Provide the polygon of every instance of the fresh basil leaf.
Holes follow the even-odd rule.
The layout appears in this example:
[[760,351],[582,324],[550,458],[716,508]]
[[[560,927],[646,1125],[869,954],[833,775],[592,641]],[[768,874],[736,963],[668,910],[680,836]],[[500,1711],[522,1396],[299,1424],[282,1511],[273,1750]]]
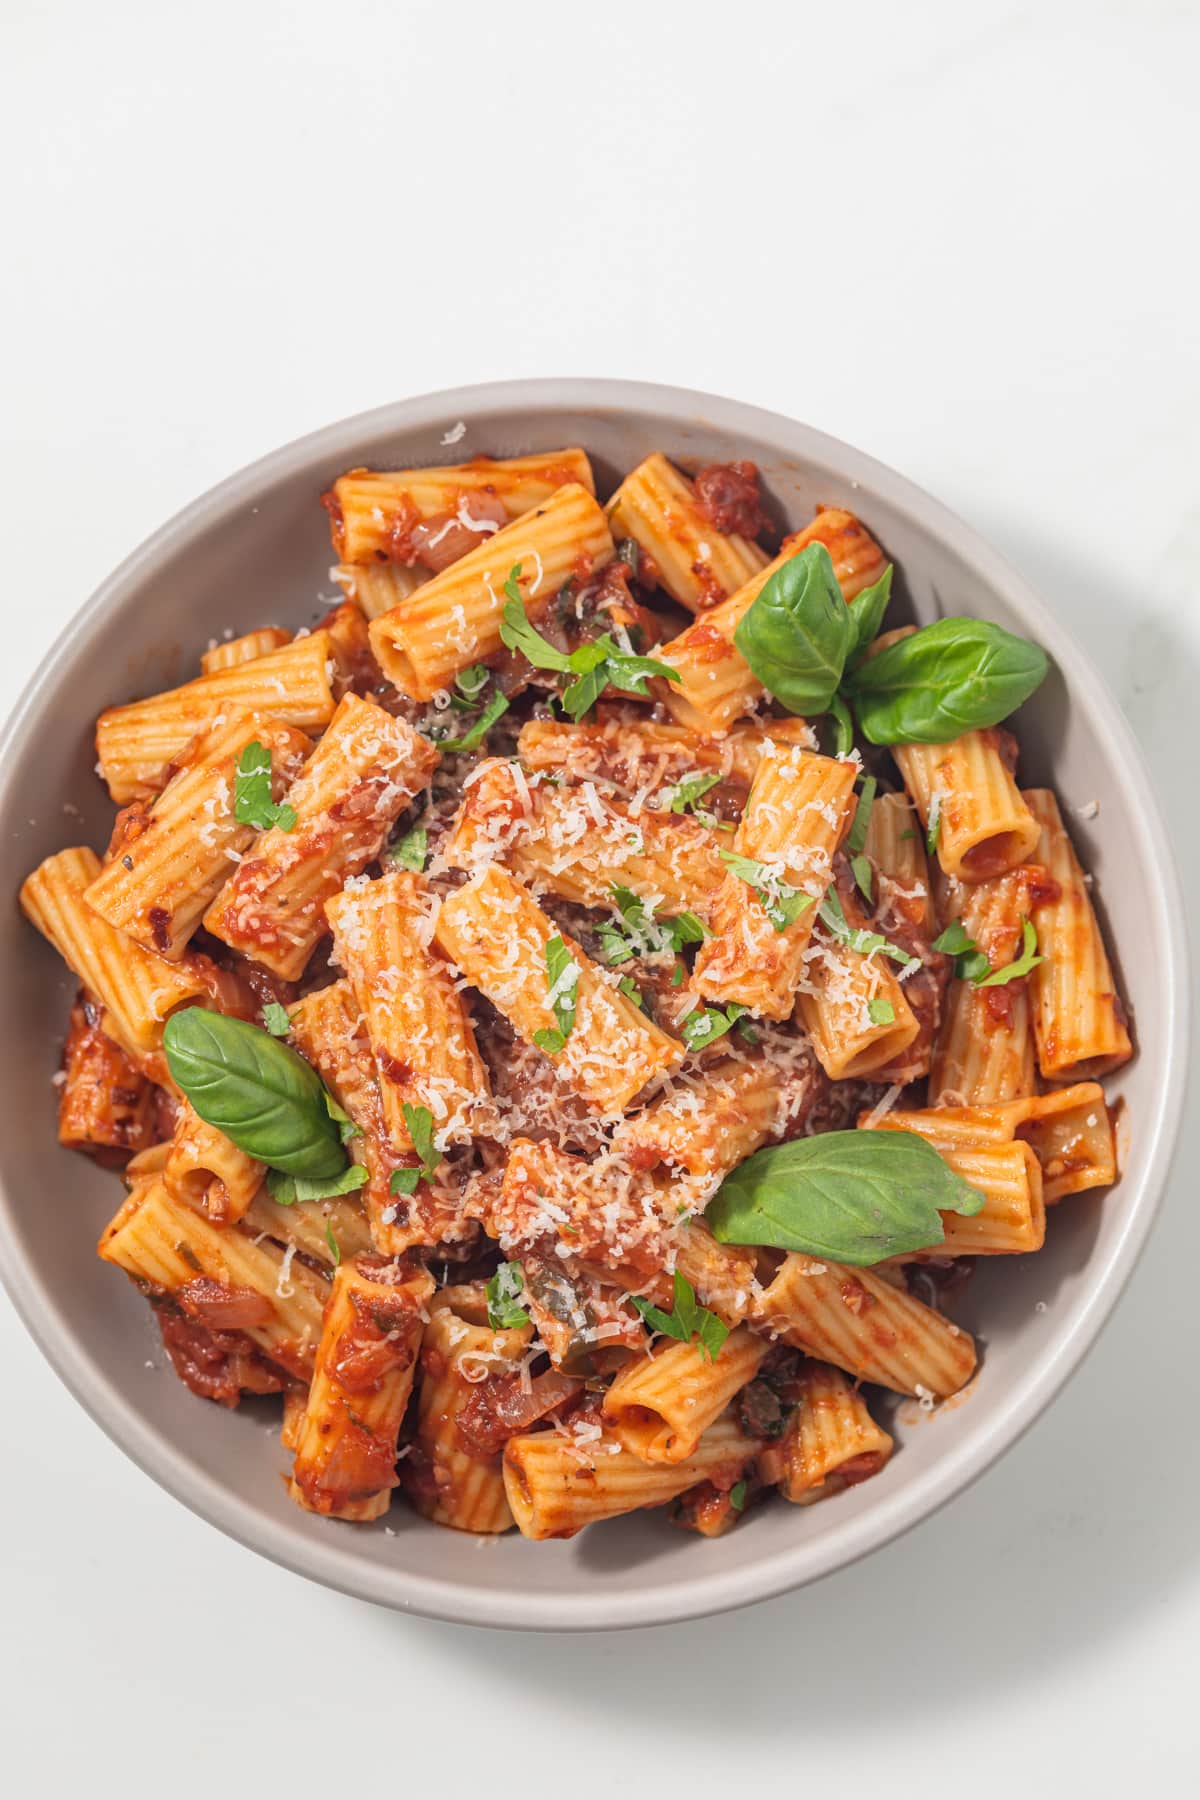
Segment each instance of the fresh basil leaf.
[[507,599],[503,610],[500,631],[501,638],[506,647],[520,651],[533,666],[558,672],[570,672],[572,668],[570,656],[550,644],[535,628],[527,617],[518,585],[522,564],[513,565],[503,589]]
[[345,1144],[353,1138],[363,1135],[362,1128],[353,1121],[340,1105],[327,1088],[324,1094],[324,1102],[329,1115],[337,1126],[342,1143]]
[[850,867],[857,887],[868,903],[873,904],[873,888],[874,870],[870,859],[863,853],[851,858]]
[[854,730],[853,717],[849,707],[841,694],[835,694],[829,703],[828,716],[832,723],[833,728],[831,749],[834,756],[841,758],[847,757],[854,747]]
[[483,664],[474,664],[460,671],[455,678],[455,687],[467,702],[474,702],[480,698],[491,677],[491,671]]
[[845,840],[845,849],[848,855],[857,855],[865,849],[870,817],[877,791],[877,779],[869,774],[863,780],[853,821]]
[[987,621],[961,617],[943,618],[892,644],[852,672],[847,685],[862,730],[870,742],[883,745],[948,742],[969,731],[994,726],[1010,715],[1040,686],[1048,670],[1048,660],[1041,648]]
[[722,778],[719,771],[708,775],[700,774],[689,776],[669,790],[671,812],[675,814],[683,814],[690,808],[699,813],[695,803],[720,782]]
[[1026,976],[1037,966],[1046,960],[1038,951],[1036,931],[1032,921],[1025,919],[1022,928],[1022,949],[1018,959],[977,979],[976,985],[982,987],[1004,985],[1013,980]]
[[741,1513],[745,1507],[747,1495],[747,1483],[744,1479],[738,1481],[729,1491],[730,1505],[735,1512]]
[[869,1019],[872,1025],[889,1025],[895,1022],[895,1011],[893,1003],[884,998],[875,997],[868,1000],[867,1009]]
[[849,611],[842,595],[827,548],[811,543],[781,566],[764,585],[736,627],[734,644],[757,678],[790,711],[804,716],[828,711],[839,686],[852,637]]
[[333,1262],[335,1268],[341,1265],[341,1254],[340,1247],[333,1233],[331,1222],[327,1221],[325,1237],[330,1250]]
[[784,882],[777,872],[760,861],[721,849],[718,854],[733,874],[753,889],[775,931],[782,934],[813,902],[813,897]]
[[685,965],[681,962],[677,962],[671,973],[670,984],[673,988],[677,988],[683,985],[685,979],[686,973]]
[[290,1018],[285,1007],[277,1002],[269,1001],[264,1005],[262,1014],[265,1028],[273,1038],[286,1038],[290,1032]]
[[645,1010],[644,994],[632,976],[624,976],[618,983],[618,991],[640,1010]]
[[339,1133],[326,1105],[326,1090],[312,1067],[289,1046],[246,1021],[195,1006],[174,1013],[166,1022],[163,1039],[170,1074],[200,1116],[248,1154],[284,1172],[312,1180],[330,1179],[345,1170],[346,1158]]
[[420,1182],[425,1176],[425,1171],[420,1167],[407,1165],[394,1170],[389,1180],[389,1194],[394,1197],[399,1196],[411,1196],[416,1190]]
[[890,599],[894,567],[889,564],[879,579],[857,595],[849,604],[851,639],[846,661],[847,672],[855,669],[862,660],[871,643],[878,634]]
[[425,869],[428,852],[428,833],[425,825],[417,825],[401,837],[388,853],[390,860],[402,868],[419,873]]
[[687,1015],[681,1022],[679,1027],[685,1042],[692,1051],[700,1050],[730,1031],[748,1009],[739,1003],[731,1002],[725,1010],[713,1007],[698,1008]]
[[570,1035],[575,1022],[578,989],[579,967],[562,937],[555,935],[549,939],[545,947],[545,955],[548,985],[547,1003],[554,1014],[558,1028],[564,1040]]
[[271,793],[271,756],[265,746],[257,738],[245,746],[237,762],[235,773],[234,817],[236,821],[261,831],[277,826],[285,832],[293,831],[297,816],[291,805],[274,803]]
[[488,1325],[495,1331],[521,1328],[529,1324],[529,1315],[518,1299],[525,1287],[523,1266],[518,1260],[500,1264],[485,1286]]
[[533,1033],[533,1044],[549,1056],[560,1052],[564,1049],[566,1040],[565,1035],[559,1030],[555,1028],[540,1028]]
[[420,1160],[423,1175],[431,1180],[441,1160],[441,1156],[434,1143],[433,1118],[429,1109],[423,1105],[404,1102],[402,1106],[402,1115],[412,1141],[413,1148]]
[[857,1266],[869,1266],[896,1255],[935,1247],[944,1240],[943,1211],[972,1216],[981,1210],[985,1196],[961,1179],[928,1141],[910,1132],[883,1129],[821,1133],[756,1152],[725,1178],[705,1217],[718,1242],[747,1246],[767,1246]]
[[709,1362],[714,1361],[729,1334],[729,1330],[720,1319],[697,1302],[694,1290],[685,1276],[676,1270],[674,1277],[673,1310],[667,1314],[641,1297],[631,1296],[632,1304],[648,1324],[657,1332],[683,1343],[695,1341],[702,1357]]
[[711,932],[693,911],[684,911],[665,921],[663,926],[671,947],[678,953],[686,944],[703,942],[711,936]]
[[503,588],[508,597],[502,614],[501,639],[507,647],[520,651],[536,667],[574,676],[561,697],[564,709],[575,721],[582,717],[610,684],[622,691],[645,696],[647,681],[652,675],[679,682],[679,673],[661,661],[627,652],[607,633],[567,654],[554,647],[536,630],[527,617],[517,584],[522,565],[516,564]]
[[493,694],[480,716],[467,732],[458,737],[438,739],[438,749],[454,754],[476,750],[482,742],[491,726],[508,710],[509,702],[498,688]]
[[275,1168],[268,1168],[266,1179],[268,1190],[278,1204],[285,1206],[300,1202],[323,1200],[355,1191],[364,1185],[368,1179],[366,1169],[358,1163],[350,1163],[341,1173],[332,1177],[312,1179],[285,1173]]
[[[953,920],[932,944],[931,949],[955,957],[955,977],[981,986],[992,973],[990,960],[966,931],[960,920]],[[1005,974],[1005,980],[1013,978]]]
[[936,854],[940,834],[942,801],[940,794],[934,794],[931,804],[925,839],[926,852],[931,857]]
[[861,954],[881,953],[904,966],[919,963],[919,959],[877,933],[861,928],[851,927],[846,919],[840,900],[831,888],[821,905],[819,917],[828,931],[836,938]]

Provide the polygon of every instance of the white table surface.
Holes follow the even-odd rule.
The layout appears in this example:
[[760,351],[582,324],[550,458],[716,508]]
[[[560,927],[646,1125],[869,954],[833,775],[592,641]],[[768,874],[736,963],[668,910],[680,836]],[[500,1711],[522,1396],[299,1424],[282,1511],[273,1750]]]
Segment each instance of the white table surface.
[[[1200,565],[1200,320],[1195,202],[1200,14],[1193,3],[916,5],[579,7],[406,4],[88,3],[7,7],[0,141],[5,167],[0,486],[7,513],[0,708],[7,709],[54,634],[125,551],[203,488],[269,448],[319,424],[407,393],[512,375],[604,373],[690,384],[790,412],[895,464],[971,520],[1021,567],[1098,656],[1145,746],[1194,892]],[[1194,1127],[1159,1232],[1102,1344],[1059,1402],[997,1471],[904,1541],[811,1590],[713,1622],[612,1637],[521,1639],[399,1618],[303,1583],[222,1538],[152,1486],[83,1416],[0,1299],[7,1413],[0,1469],[2,1763],[17,1792],[336,1793],[363,1780],[461,1794],[714,1792],[734,1782],[791,1792],[1050,1793],[1067,1780],[1102,1796],[1166,1775],[1192,1791],[1200,1636],[1195,1273],[1200,1261]]]

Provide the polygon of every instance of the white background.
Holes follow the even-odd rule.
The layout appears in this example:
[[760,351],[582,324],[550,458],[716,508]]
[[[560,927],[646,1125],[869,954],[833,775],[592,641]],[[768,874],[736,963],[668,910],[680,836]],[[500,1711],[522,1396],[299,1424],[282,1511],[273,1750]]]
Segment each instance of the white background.
[[[127,549],[197,493],[247,460],[320,423],[415,391],[521,374],[613,374],[694,385],[792,413],[893,463],[970,519],[1021,567],[1100,659],[1147,750],[1193,891],[1200,566],[1200,303],[1196,216],[1200,15],[1195,3],[691,5],[288,4],[5,3],[3,13],[0,485],[7,516],[0,705],[5,709],[60,626]],[[711,1623],[603,1638],[518,1639],[398,1618],[307,1585],[217,1536],[125,1462],[67,1396],[0,1299],[6,1406],[0,1453],[0,1754],[15,1793],[247,1794],[278,1785],[299,1796],[433,1784],[439,1794],[716,1792],[734,1785],[811,1792],[1122,1792],[1166,1776],[1186,1793],[1200,1670],[1196,1271],[1200,1258],[1193,1133],[1157,1237],[1101,1346],[1048,1417],[974,1490],[893,1548],[809,1591]]]

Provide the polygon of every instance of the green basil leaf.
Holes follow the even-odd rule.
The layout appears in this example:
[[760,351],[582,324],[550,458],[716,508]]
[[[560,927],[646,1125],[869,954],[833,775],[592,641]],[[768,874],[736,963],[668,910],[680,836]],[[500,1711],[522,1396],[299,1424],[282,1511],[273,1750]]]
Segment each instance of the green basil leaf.
[[521,1328],[529,1323],[529,1315],[517,1298],[524,1292],[524,1270],[519,1260],[501,1264],[486,1284],[485,1293],[489,1326],[496,1331]]
[[819,916],[822,922],[833,936],[861,954],[881,953],[904,966],[919,963],[920,959],[912,955],[879,934],[862,928],[851,927],[847,921],[839,898],[831,887],[822,903]]
[[737,1482],[729,1491],[730,1504],[734,1511],[739,1513],[743,1511],[746,1503],[747,1493],[747,1483],[744,1479]]
[[424,871],[428,853],[428,833],[425,825],[417,825],[401,837],[391,848],[388,854],[391,861],[405,869],[419,873]]
[[455,678],[455,686],[466,701],[473,702],[480,698],[491,677],[491,671],[483,664],[476,664],[460,671]]
[[540,1028],[533,1033],[533,1044],[547,1055],[554,1055],[562,1051],[565,1047],[566,1039],[564,1034],[556,1028]]
[[877,996],[868,1000],[867,1009],[870,1022],[874,1025],[889,1025],[895,1022],[895,1010],[893,1004],[888,1000]]
[[329,1116],[338,1127],[341,1140],[343,1144],[356,1137],[364,1135],[361,1127],[355,1123],[343,1109],[327,1088],[324,1095],[324,1102]]
[[341,1258],[340,1247],[333,1233],[331,1222],[327,1221],[326,1230],[326,1241],[329,1246],[333,1262],[335,1268],[340,1266]]
[[894,567],[890,563],[877,581],[859,593],[849,604],[851,640],[846,662],[847,671],[852,671],[862,660],[868,648],[879,632],[890,598]]
[[841,758],[847,757],[853,748],[854,740],[854,730],[853,717],[849,707],[841,694],[835,694],[829,704],[828,715],[833,727],[831,749],[834,756]]
[[671,947],[678,953],[686,944],[703,942],[712,935],[709,930],[694,912],[684,911],[665,921],[663,927]]
[[501,638],[506,647],[520,651],[533,666],[560,672],[571,671],[570,657],[549,643],[536,629],[527,617],[518,584],[522,566],[519,562],[511,570],[503,589],[507,599],[503,610],[500,631]]
[[671,973],[670,984],[673,988],[677,988],[683,985],[686,975],[685,965],[681,962],[677,962]]
[[863,779],[854,818],[850,829],[846,836],[844,847],[848,855],[857,855],[865,849],[870,817],[877,791],[877,779],[869,774]]
[[645,1010],[644,994],[632,976],[624,976],[618,983],[618,991],[640,1010]]
[[407,1165],[394,1170],[389,1180],[389,1194],[394,1197],[399,1196],[411,1196],[416,1190],[420,1182],[425,1176],[425,1170],[417,1166]]
[[870,859],[863,853],[851,858],[850,867],[857,887],[869,904],[873,904],[873,886],[874,870]]
[[563,708],[569,717],[576,722],[584,716],[598,700],[608,684],[608,664],[601,662],[583,674],[564,689],[562,697]]
[[570,1034],[575,1022],[579,974],[579,967],[562,937],[555,935],[548,940],[545,949],[548,989],[547,1002],[555,1017],[559,1031],[564,1039]]
[[285,1008],[277,1002],[269,1001],[264,1005],[262,1014],[265,1028],[273,1038],[286,1038],[290,1032],[290,1018]]
[[1022,928],[1022,949],[1018,958],[1011,963],[976,979],[976,985],[982,987],[1004,985],[1011,981],[1028,975],[1032,969],[1046,960],[1038,951],[1036,931],[1032,921],[1025,919]]
[[285,832],[293,831],[297,816],[292,806],[274,803],[271,793],[271,757],[265,746],[257,738],[245,746],[236,764],[234,812],[236,821],[261,831],[276,825]]
[[671,812],[675,814],[684,814],[689,808],[696,810],[696,802],[720,782],[722,778],[719,771],[708,775],[700,774],[689,776],[669,790]]
[[368,1178],[366,1169],[358,1163],[350,1163],[341,1173],[329,1178],[312,1179],[286,1173],[274,1168],[268,1168],[266,1180],[268,1189],[277,1203],[286,1206],[299,1202],[323,1200],[355,1191],[364,1185]]
[[988,728],[1008,717],[1040,686],[1048,670],[1048,660],[1041,648],[985,620],[946,617],[889,646],[855,670],[846,684],[862,730],[870,742],[882,745],[948,742],[971,730]]
[[725,1010],[713,1007],[695,1009],[680,1022],[680,1030],[685,1042],[692,1051],[702,1049],[731,1030],[748,1008],[732,1001]]
[[657,1332],[683,1343],[695,1341],[702,1357],[710,1362],[714,1361],[729,1334],[729,1330],[719,1318],[698,1303],[693,1289],[686,1277],[676,1270],[672,1313],[667,1314],[639,1296],[631,1296],[632,1304],[648,1324]]
[[734,644],[757,678],[790,711],[804,716],[828,711],[839,686],[852,637],[849,610],[842,595],[827,548],[811,543],[781,566],[764,585],[736,627]]
[[171,1076],[203,1119],[230,1138],[240,1149],[275,1168],[311,1180],[331,1179],[346,1168],[346,1157],[336,1125],[326,1106],[327,1091],[312,1067],[291,1048],[247,1021],[191,1006],[167,1019],[163,1041]]
[[776,932],[781,933],[798,918],[800,914],[813,904],[813,897],[784,882],[776,871],[759,861],[722,849],[717,853],[733,874],[752,888]]
[[955,919],[932,941],[931,949],[940,953],[956,956],[976,948],[975,941],[969,936],[960,919]]
[[423,1105],[404,1102],[402,1106],[402,1115],[412,1141],[413,1147],[421,1162],[422,1173],[431,1180],[442,1158],[434,1143],[433,1118],[429,1109]]
[[935,1247],[944,1240],[943,1211],[972,1216],[981,1210],[985,1196],[961,1179],[927,1141],[912,1132],[885,1130],[827,1132],[758,1151],[726,1177],[705,1216],[718,1242],[748,1246],[766,1246],[805,1253],[849,1265],[867,1266],[899,1254]]
[[471,751],[479,747],[491,726],[508,710],[509,702],[502,692],[497,688],[480,716],[467,732],[458,737],[449,737],[438,740],[439,749],[453,754]]

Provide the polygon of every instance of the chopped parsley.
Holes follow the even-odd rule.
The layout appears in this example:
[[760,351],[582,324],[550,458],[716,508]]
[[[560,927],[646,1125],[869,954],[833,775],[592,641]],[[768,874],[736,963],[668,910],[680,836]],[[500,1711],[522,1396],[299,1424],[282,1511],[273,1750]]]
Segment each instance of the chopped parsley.
[[721,776],[719,772],[709,775],[697,774],[686,778],[669,790],[670,811],[674,814],[684,814],[690,809],[701,823],[715,826],[718,822],[715,815],[695,803],[720,782]]
[[867,1001],[867,1012],[871,1024],[884,1026],[894,1024],[895,1016],[895,1010],[892,1002],[884,998],[874,997]]
[[[730,1002],[725,1009],[699,1007],[690,1013],[681,1021],[680,1028],[685,1042],[692,1051],[702,1049],[734,1028],[749,1009],[739,1003]],[[752,1031],[751,1027],[744,1026],[739,1028],[745,1034]],[[750,1035],[746,1040],[752,1043],[757,1040]]]
[[500,690],[496,689],[478,718],[465,733],[457,737],[446,737],[438,740],[438,749],[452,753],[464,753],[477,749],[483,741],[492,725],[508,710],[509,702]]
[[423,1105],[404,1102],[402,1108],[404,1122],[412,1142],[412,1147],[419,1159],[419,1166],[408,1165],[394,1170],[389,1183],[389,1194],[412,1196],[422,1179],[432,1183],[441,1159],[434,1143],[432,1112]]

